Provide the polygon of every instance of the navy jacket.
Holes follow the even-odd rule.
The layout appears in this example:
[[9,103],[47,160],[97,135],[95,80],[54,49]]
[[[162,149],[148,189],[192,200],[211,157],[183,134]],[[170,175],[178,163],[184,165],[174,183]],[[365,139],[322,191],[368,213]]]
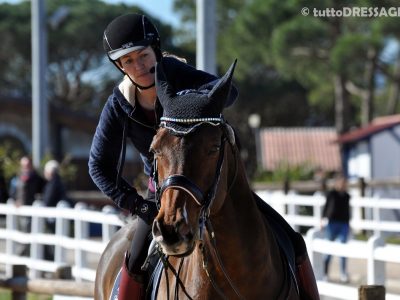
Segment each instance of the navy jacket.
[[350,206],[349,204],[350,200],[350,196],[346,191],[341,192],[336,190],[332,190],[328,192],[326,197],[326,201],[325,205],[323,209],[323,217],[326,217],[330,221],[349,223],[350,217]]
[[54,207],[56,206],[58,202],[62,200],[67,201],[65,186],[64,185],[59,174],[55,173],[52,177],[46,184],[44,188],[42,196],[42,200],[47,207]]
[[[103,109],[92,143],[89,160],[89,173],[94,182],[100,190],[114,201],[120,208],[131,209],[132,202],[138,195],[137,190],[122,178],[120,178],[120,172],[122,168],[119,164],[123,163],[125,154],[124,151],[126,138],[129,138],[140,154],[145,166],[145,174],[150,176],[153,162],[153,155],[149,152],[149,148],[157,129],[157,125],[151,124],[145,116],[140,106],[135,103],[131,105],[117,86],[114,88],[113,93],[108,99]],[[165,73],[170,85],[174,87],[176,91],[187,89],[196,89],[217,79],[215,76],[205,72],[197,70],[189,65],[171,57],[164,57],[162,61]],[[156,101],[155,108],[155,114],[156,124],[159,124],[159,119],[162,115],[162,108],[158,101]],[[231,105],[237,97],[237,89],[233,88],[227,106]]]

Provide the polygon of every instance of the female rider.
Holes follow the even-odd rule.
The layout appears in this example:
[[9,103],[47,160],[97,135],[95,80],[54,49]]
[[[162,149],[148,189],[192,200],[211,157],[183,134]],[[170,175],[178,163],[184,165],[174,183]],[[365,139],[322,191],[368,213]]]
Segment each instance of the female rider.
[[[156,132],[160,117],[162,113],[162,108],[157,100],[154,71],[156,63],[162,63],[167,78],[176,91],[212,87],[212,83],[217,80],[215,76],[196,69],[173,57],[163,57],[160,46],[160,39],[157,29],[149,19],[143,15],[131,13],[117,17],[106,27],[103,38],[103,45],[109,59],[125,76],[122,82],[116,86],[104,106],[91,146],[89,162],[89,173],[98,188],[109,197],[120,207],[139,217],[136,230],[130,248],[126,254],[125,262],[122,268],[118,299],[142,299],[144,295],[143,279],[145,274],[141,270],[141,266],[146,258],[149,239],[150,226],[156,214],[156,206],[154,200],[154,187],[151,177],[153,156],[149,151],[150,144]],[[143,160],[145,173],[149,178],[148,190],[146,199],[139,195],[136,189],[121,177],[124,162],[126,142],[127,137],[131,140]],[[230,94],[229,106],[236,99],[237,91],[234,87]]]

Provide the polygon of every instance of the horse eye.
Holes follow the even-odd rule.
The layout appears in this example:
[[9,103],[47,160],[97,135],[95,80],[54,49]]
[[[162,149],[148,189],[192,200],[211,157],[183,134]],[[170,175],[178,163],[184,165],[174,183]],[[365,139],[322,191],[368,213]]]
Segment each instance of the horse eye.
[[220,151],[220,145],[214,145],[214,147],[213,145],[209,151],[209,153],[210,155],[216,153]]

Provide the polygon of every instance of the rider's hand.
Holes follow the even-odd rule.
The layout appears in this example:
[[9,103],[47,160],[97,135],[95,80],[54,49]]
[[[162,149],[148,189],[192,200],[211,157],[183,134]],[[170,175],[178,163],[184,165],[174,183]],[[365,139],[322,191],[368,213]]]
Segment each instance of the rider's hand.
[[154,219],[157,214],[157,209],[156,204],[154,201],[150,201],[138,195],[135,202],[135,207],[133,211],[132,210],[132,214],[135,214],[148,224],[151,225]]

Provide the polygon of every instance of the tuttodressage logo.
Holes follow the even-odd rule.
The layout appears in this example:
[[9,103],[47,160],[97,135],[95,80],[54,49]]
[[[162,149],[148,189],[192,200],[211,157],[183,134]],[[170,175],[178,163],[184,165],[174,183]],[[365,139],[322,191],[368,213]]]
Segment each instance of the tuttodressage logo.
[[368,18],[377,17],[400,17],[400,7],[353,7],[331,8],[315,8],[303,7],[300,12],[304,16],[310,16],[323,18],[342,17],[364,17]]

